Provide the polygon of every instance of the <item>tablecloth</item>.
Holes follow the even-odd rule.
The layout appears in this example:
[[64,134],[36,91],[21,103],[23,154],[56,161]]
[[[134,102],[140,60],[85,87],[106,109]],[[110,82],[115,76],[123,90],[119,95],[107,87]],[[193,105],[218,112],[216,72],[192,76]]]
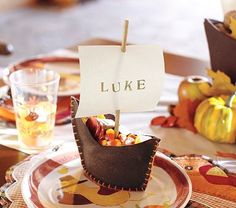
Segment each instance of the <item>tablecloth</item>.
[[[160,115],[167,115],[168,113],[167,109],[169,104],[173,104],[178,102],[177,91],[178,86],[183,77],[166,74],[165,77],[165,84],[160,101],[156,108],[152,112],[129,113],[121,113],[121,124],[127,127],[131,131],[135,133],[142,133],[154,135],[161,139],[160,146],[163,150],[167,150],[173,155],[179,156],[193,154],[209,156],[217,165],[221,165],[225,168],[233,172],[236,172],[236,163],[234,159],[223,158],[216,156],[216,152],[218,151],[235,154],[235,145],[229,144],[221,144],[212,142],[200,135],[184,129],[172,128],[165,128],[154,126],[150,126],[150,122],[153,117]],[[227,200],[223,200],[224,197],[221,192],[211,195],[214,192],[208,191],[209,181],[206,183],[203,175],[199,175],[199,171],[197,169],[197,174],[190,174],[193,184],[193,198],[204,202],[208,202],[208,205],[214,207],[236,207],[236,203]],[[71,141],[75,138],[73,138],[71,123],[66,125],[55,127],[55,133],[53,142],[51,146],[55,146],[56,144],[60,144]],[[20,150],[18,145],[16,136],[10,136],[2,135],[0,138],[0,144]],[[64,50],[60,50],[55,53],[59,55],[76,56],[77,54]],[[15,193],[18,193],[13,197],[21,199],[20,192],[20,188],[15,186]],[[19,170],[18,174],[22,177],[27,166],[27,163],[24,163],[24,167]],[[229,184],[231,192],[236,193],[235,182],[234,180],[231,185]],[[27,153],[32,153],[31,151],[21,150]],[[223,187],[219,183],[217,187]],[[233,200],[236,201],[236,194]],[[201,183],[201,188],[197,185]],[[214,190],[214,185],[211,189]],[[204,180],[202,181],[202,176]],[[227,170],[226,175],[227,177]]]
[[[190,154],[194,153],[198,154],[207,155],[211,157],[215,157],[215,153],[218,151],[230,153],[235,153],[235,145],[214,143],[210,141],[198,134],[195,134],[187,130],[183,129],[170,128],[152,127],[150,126],[150,122],[153,117],[160,115],[167,115],[168,113],[167,109],[169,104],[174,104],[178,102],[177,92],[178,86],[183,77],[172,75],[167,73],[165,76],[164,88],[159,103],[156,108],[152,111],[148,112],[132,113],[121,113],[121,124],[127,127],[132,132],[152,134],[162,139],[161,140],[160,147],[169,149],[172,152],[178,155],[185,154]],[[73,140],[72,128],[70,124],[62,126],[56,126],[54,133],[54,139],[51,145],[51,147],[61,143],[67,142]],[[18,145],[17,140],[17,136],[0,135],[0,144],[16,149],[20,150],[26,153],[32,153],[32,151],[21,149]],[[62,49],[50,54],[59,56],[78,57],[78,54],[70,51]],[[44,67],[52,69],[56,69],[58,65],[49,64]],[[79,65],[63,65],[64,67],[73,68],[78,68],[79,70]]]

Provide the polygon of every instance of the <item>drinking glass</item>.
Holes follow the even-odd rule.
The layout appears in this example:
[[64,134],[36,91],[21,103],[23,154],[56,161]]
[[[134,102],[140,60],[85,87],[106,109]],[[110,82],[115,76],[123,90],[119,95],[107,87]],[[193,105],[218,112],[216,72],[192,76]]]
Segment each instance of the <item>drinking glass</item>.
[[18,132],[18,139],[20,147],[28,149],[33,149],[37,150],[46,148],[51,142],[53,137],[53,131],[55,123],[56,105],[57,99],[57,95],[59,83],[60,75],[54,71],[50,70],[33,68],[25,68],[11,73],[9,78],[10,82],[13,102],[16,119],[16,125]]

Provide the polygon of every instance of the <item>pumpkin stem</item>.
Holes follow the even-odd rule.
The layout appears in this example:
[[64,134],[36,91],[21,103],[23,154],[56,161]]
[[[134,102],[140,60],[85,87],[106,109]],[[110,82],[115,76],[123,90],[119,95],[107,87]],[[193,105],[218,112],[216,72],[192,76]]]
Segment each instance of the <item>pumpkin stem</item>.
[[230,96],[229,97],[226,102],[226,107],[227,107],[231,108],[233,103],[233,101],[236,95],[236,92],[235,92]]

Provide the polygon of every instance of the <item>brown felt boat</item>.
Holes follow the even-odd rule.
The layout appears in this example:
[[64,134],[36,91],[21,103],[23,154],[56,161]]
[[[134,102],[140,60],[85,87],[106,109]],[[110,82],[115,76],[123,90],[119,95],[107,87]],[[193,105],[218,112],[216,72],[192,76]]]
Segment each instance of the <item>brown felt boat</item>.
[[205,19],[204,25],[207,38],[207,42],[208,42],[211,65],[211,66],[214,71],[219,70],[227,74],[231,79],[232,83],[236,83],[236,63],[235,59],[236,47],[236,40],[229,35],[221,31],[220,30],[217,26],[217,24],[222,24],[223,26],[223,23],[215,20],[209,19]]
[[76,112],[79,105],[79,101],[75,98],[71,98],[72,119],[73,131],[80,155],[82,165],[84,169],[85,173],[89,179],[100,185],[108,188],[124,190],[135,191],[142,191],[146,188],[151,172],[153,160],[155,154],[160,140],[150,135],[150,139],[144,142],[138,144],[125,146],[103,146],[95,140],[87,127],[83,122],[81,118],[75,118]]

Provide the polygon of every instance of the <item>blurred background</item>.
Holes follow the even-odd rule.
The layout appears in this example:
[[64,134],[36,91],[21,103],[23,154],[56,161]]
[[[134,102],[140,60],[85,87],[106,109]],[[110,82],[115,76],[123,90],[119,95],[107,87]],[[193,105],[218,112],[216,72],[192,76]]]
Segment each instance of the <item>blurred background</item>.
[[130,21],[128,42],[142,44],[151,44],[155,43],[161,45],[165,51],[206,60],[208,60],[208,51],[203,24],[204,18],[223,19],[222,6],[220,0],[134,0],[37,0],[0,0],[0,41],[11,43],[15,47],[15,52],[10,56],[0,56],[0,67],[3,67],[12,62],[37,55],[43,53],[47,53],[53,50],[70,46],[75,45],[84,40],[97,37],[113,39],[118,41],[122,38],[123,20],[127,17]]

